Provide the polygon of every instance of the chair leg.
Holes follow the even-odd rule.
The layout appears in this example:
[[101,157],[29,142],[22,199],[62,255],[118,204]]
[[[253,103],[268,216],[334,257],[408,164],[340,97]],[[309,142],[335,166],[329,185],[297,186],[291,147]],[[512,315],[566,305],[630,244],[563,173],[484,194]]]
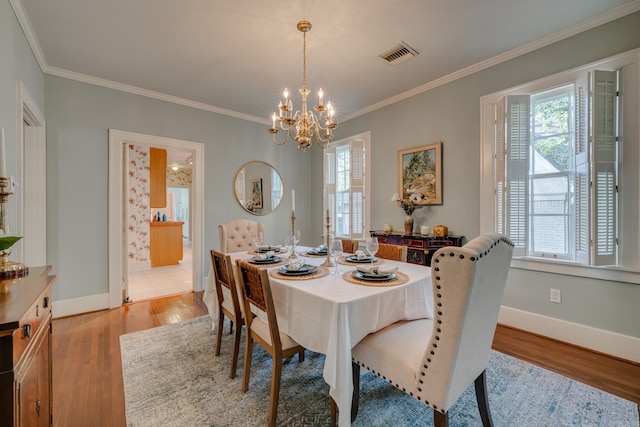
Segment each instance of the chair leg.
[[249,331],[247,331],[246,336],[245,358],[244,365],[243,377],[242,386],[242,391],[246,392],[248,389],[250,374],[250,370],[252,361],[253,341],[250,335]]
[[219,308],[218,325],[216,333],[216,337],[215,356],[218,356],[220,353],[221,342],[223,325],[224,325],[224,315],[220,307]]
[[337,405],[335,401],[331,396],[330,399],[330,427],[336,427],[337,415]]
[[352,361],[352,376],[353,390],[351,410],[351,422],[354,423],[358,413],[359,407],[359,398],[360,376],[360,366],[356,363]]
[[237,366],[239,354],[240,341],[241,337],[241,332],[242,328],[241,328],[240,323],[236,328],[233,341],[232,359],[231,363],[231,367],[230,378],[232,379],[236,377]]
[[282,368],[282,358],[273,358],[272,369],[271,394],[270,392],[269,422],[268,423],[269,427],[275,427],[276,425],[278,403]]
[[436,410],[434,410],[434,427],[449,427],[449,423],[448,412],[444,413],[444,414]]
[[233,333],[234,327],[234,322],[232,321],[230,321],[229,334],[231,335]]
[[298,353],[299,362],[304,362],[305,358],[304,353],[304,349],[302,350]]
[[476,398],[483,426],[485,427],[489,427],[493,426],[493,424],[489,406],[488,396],[486,384],[486,370],[482,370],[484,371],[475,379],[475,386]]

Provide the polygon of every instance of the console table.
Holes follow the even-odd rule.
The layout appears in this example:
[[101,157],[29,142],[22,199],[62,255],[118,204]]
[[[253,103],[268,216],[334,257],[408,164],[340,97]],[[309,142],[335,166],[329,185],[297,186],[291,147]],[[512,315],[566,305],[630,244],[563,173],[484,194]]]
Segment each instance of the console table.
[[407,246],[407,262],[421,265],[430,266],[432,256],[439,248],[447,246],[462,246],[462,240],[464,236],[450,235],[447,237],[435,237],[431,235],[409,234],[392,232],[388,233],[381,231],[371,231],[369,235],[377,237],[379,242]]

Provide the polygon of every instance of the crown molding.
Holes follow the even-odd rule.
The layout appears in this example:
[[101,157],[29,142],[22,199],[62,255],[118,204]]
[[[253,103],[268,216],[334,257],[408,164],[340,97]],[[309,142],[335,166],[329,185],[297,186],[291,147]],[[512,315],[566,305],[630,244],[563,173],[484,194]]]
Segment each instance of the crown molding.
[[[340,118],[344,122],[436,88],[546,46],[617,19],[640,10],[640,0],[635,0],[585,20],[579,23],[493,57],[457,71],[354,112]],[[96,85],[189,107],[262,124],[269,124],[269,119],[254,116],[195,101],[108,80],[49,66],[22,5],[21,0],[9,0],[42,72],[48,74]]]

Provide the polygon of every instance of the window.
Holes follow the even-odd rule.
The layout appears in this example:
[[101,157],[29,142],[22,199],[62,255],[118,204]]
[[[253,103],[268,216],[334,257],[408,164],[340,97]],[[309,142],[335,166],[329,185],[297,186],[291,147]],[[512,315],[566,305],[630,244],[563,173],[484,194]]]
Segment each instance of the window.
[[[552,261],[571,265],[602,266],[637,270],[640,266],[637,256],[639,240],[624,236],[638,236],[638,222],[632,218],[637,212],[637,189],[640,182],[638,148],[638,52],[634,51],[599,63],[562,73],[505,91],[483,97],[482,102],[482,193],[481,220],[483,231],[497,231],[510,237],[514,243],[514,259]],[[549,269],[548,265],[534,269]]]
[[[331,227],[330,232],[336,236],[355,239],[364,238],[364,233],[369,227],[369,210],[367,193],[368,189],[366,184],[369,171],[367,154],[369,147],[369,133],[360,135],[334,142],[328,147],[324,149],[324,186],[325,190],[324,209],[329,211]],[[323,216],[323,221],[327,220]]]

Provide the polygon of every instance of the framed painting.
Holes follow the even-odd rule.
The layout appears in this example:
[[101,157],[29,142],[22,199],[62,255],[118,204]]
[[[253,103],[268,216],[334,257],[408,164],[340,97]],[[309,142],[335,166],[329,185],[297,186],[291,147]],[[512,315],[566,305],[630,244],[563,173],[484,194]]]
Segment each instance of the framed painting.
[[435,205],[442,204],[442,157],[441,153],[442,143],[443,142],[439,141],[435,143],[406,149],[398,151],[398,173],[399,193],[402,198],[411,198],[417,206],[428,205]]
[[257,178],[255,179],[251,179],[251,199],[254,209],[262,209],[263,207],[262,178]]

